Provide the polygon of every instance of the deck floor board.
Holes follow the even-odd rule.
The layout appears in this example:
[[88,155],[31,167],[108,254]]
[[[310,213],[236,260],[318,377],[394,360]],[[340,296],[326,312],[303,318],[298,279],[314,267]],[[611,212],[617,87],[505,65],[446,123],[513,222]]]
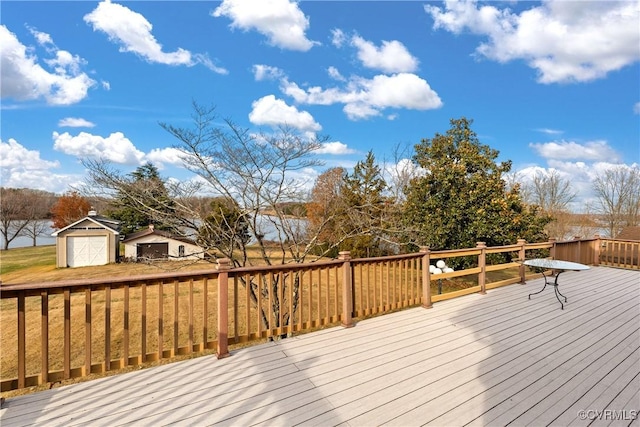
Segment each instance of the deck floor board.
[[337,327],[232,351],[231,357],[219,360],[210,355],[8,399],[0,411],[1,426],[154,426],[171,425],[267,426],[456,425],[636,425],[640,414],[640,271],[595,267],[588,271],[563,273],[560,277],[560,291],[569,298],[562,311],[551,286],[528,300],[527,295],[543,288],[543,279],[530,279],[525,286],[518,284],[435,303],[432,309],[413,308],[360,321],[352,328]]

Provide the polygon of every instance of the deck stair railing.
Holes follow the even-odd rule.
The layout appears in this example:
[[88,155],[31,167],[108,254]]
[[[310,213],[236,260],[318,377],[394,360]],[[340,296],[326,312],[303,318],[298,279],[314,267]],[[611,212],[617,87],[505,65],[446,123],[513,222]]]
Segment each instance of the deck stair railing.
[[[475,248],[433,251],[425,246],[417,253],[375,258],[351,259],[349,252],[341,252],[339,259],[301,264],[232,268],[229,260],[219,259],[217,268],[205,271],[172,273],[119,278],[2,285],[0,289],[2,324],[0,335],[3,356],[0,379],[1,392],[130,368],[161,360],[214,352],[221,358],[230,354],[228,346],[283,337],[332,325],[354,326],[354,319],[378,315],[413,306],[431,307],[434,302],[524,281],[533,273],[525,269],[521,261],[545,251],[550,257],[589,264],[638,269],[639,242],[596,238],[563,242],[526,243],[523,239],[512,245],[489,247],[479,241]],[[457,258],[473,259],[471,267],[437,275],[438,279],[458,284],[441,295],[432,293],[432,286],[436,286],[428,267],[440,259],[449,260]],[[491,262],[497,253],[510,261],[502,263]]]

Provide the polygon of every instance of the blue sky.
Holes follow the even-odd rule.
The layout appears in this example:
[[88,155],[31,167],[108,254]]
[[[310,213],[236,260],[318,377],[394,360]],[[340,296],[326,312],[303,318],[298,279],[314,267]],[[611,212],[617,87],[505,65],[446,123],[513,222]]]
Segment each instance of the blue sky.
[[473,127],[482,142],[500,151],[500,160],[511,160],[521,179],[553,169],[570,179],[581,204],[590,199],[590,180],[612,164],[637,165],[640,159],[640,3],[604,1],[488,2],[350,1],[226,0],[222,2],[91,1],[45,2],[2,1],[0,37],[2,98],[0,162],[2,186],[35,188],[62,193],[85,179],[79,158],[107,158],[125,172],[149,160],[157,165],[165,178],[191,179],[171,147],[177,143],[158,123],[188,126],[192,101],[217,106],[217,113],[251,129],[267,131],[285,123],[305,133],[328,135],[330,140],[317,155],[325,166],[304,173],[309,186],[324,169],[338,165],[350,168],[372,150],[380,162],[394,163],[394,146],[409,147],[448,129],[450,119],[464,116],[474,120]]

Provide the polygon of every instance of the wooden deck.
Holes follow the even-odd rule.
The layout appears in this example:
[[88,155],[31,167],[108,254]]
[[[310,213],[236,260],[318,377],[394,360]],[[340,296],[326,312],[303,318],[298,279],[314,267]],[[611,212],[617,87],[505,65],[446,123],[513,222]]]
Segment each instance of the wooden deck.
[[279,341],[234,351],[230,357],[221,360],[208,356],[8,399],[0,411],[0,423],[3,427],[35,425],[57,426],[182,425],[290,426],[295,425],[437,425],[590,425],[640,425],[640,272],[599,267],[587,271],[562,273],[559,287],[569,300],[562,311],[551,287],[528,300],[526,295],[542,288],[542,278],[489,291],[486,295],[475,294],[434,304],[432,309],[416,308],[362,321],[352,328],[334,328]]

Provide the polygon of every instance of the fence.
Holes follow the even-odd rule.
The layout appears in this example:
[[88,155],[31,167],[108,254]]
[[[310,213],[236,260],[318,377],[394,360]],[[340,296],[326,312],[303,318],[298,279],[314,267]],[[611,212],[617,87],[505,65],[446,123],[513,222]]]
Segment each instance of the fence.
[[[230,268],[230,260],[220,259],[216,270],[109,279],[9,285],[1,285],[3,358],[0,391],[5,391],[112,371],[179,356],[215,351],[220,358],[229,355],[229,345],[280,337],[339,323],[346,327],[353,326],[353,319],[382,314],[412,306],[431,307],[433,302],[525,281],[527,272],[520,261],[545,251],[553,258],[585,263],[637,269],[640,242],[603,239],[597,238],[562,242],[525,243],[524,239],[513,245],[487,248],[482,241],[474,248],[456,250],[432,251],[423,247],[419,253],[376,258],[352,259],[347,251],[336,260],[299,264],[237,268]],[[429,266],[436,260],[458,258],[473,259],[473,267],[437,275],[429,273]],[[460,289],[436,295],[437,281],[461,282]],[[492,262],[499,255],[508,262]]]

